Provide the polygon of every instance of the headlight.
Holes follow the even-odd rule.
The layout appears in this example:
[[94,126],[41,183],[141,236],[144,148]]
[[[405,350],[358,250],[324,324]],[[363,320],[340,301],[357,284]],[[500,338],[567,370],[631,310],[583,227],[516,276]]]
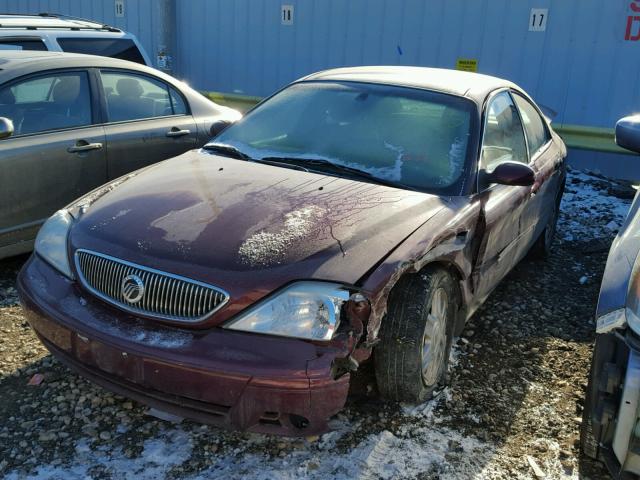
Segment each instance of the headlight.
[[339,327],[341,307],[349,298],[349,292],[340,285],[336,284],[317,282],[298,282],[286,288],[274,296],[259,303],[225,326],[228,329],[313,340],[328,340],[332,338],[334,331]]
[[35,250],[43,259],[69,278],[73,278],[69,262],[67,251],[67,239],[69,230],[73,220],[70,214],[65,210],[60,210],[47,220],[40,230],[35,241]]

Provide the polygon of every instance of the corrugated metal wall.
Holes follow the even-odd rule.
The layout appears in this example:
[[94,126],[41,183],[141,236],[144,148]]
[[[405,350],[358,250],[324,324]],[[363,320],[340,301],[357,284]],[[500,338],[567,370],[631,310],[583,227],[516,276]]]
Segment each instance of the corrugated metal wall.
[[[178,0],[178,71],[199,88],[241,92],[253,95],[265,95],[296,78],[316,70],[343,65],[381,64],[421,65],[454,68],[457,58],[476,58],[480,72],[506,77],[521,85],[539,101],[558,112],[557,122],[611,127],[620,115],[640,110],[640,42],[624,41],[630,0],[275,0]],[[529,32],[528,25],[531,8],[549,8],[546,32]],[[280,16],[282,3],[294,5],[294,22],[292,26],[281,25]]]
[[[177,45],[174,72],[197,88],[262,96],[307,73],[335,66],[370,64],[405,64],[454,68],[457,58],[478,59],[478,71],[509,78],[530,92],[537,101],[557,111],[556,122],[592,126],[612,127],[616,119],[625,114],[640,110],[640,41],[625,41],[624,37],[632,0],[176,0],[176,23]],[[0,11],[26,12],[57,11],[104,21],[135,33],[153,58],[157,50],[153,36],[155,17],[153,0],[126,0],[126,18],[115,18],[113,0],[0,0]],[[546,32],[530,32],[528,28],[530,8],[549,8]],[[281,4],[294,5],[294,25],[281,25]]]

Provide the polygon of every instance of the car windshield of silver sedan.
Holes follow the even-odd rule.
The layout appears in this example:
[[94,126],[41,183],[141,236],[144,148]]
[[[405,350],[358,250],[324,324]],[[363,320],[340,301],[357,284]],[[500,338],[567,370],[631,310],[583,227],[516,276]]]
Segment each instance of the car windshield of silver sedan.
[[465,98],[426,90],[394,86],[352,82],[323,82],[300,82],[283,90],[250,112],[240,121],[225,130],[208,145],[210,149],[240,159],[262,161],[278,166],[290,165],[307,169],[425,191],[433,191],[456,195],[461,191],[470,161],[473,103]]

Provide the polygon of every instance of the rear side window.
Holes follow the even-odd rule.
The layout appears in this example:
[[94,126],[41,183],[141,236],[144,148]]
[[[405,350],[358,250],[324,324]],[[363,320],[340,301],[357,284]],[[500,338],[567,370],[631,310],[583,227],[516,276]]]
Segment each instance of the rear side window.
[[78,37],[72,38],[57,38],[58,43],[64,52],[68,52],[95,55],[103,56],[121,59],[143,64],[145,64],[144,59],[139,49],[131,39],[82,38]]
[[38,38],[32,39],[0,39],[0,51],[5,50],[17,50],[46,51],[47,47],[42,40]]
[[101,78],[106,98],[109,121],[114,122],[187,114],[187,108],[180,94],[167,84],[161,81],[145,76],[132,73],[101,71]]
[[86,72],[70,72],[51,75],[45,75],[21,81],[8,87],[0,89],[0,116],[13,120],[16,135],[32,134],[47,131],[85,126],[92,124],[91,113],[91,100],[88,77]]
[[536,152],[550,140],[550,136],[543,120],[534,106],[527,100],[514,92],[513,97],[519,109],[527,136],[527,142],[531,156]]

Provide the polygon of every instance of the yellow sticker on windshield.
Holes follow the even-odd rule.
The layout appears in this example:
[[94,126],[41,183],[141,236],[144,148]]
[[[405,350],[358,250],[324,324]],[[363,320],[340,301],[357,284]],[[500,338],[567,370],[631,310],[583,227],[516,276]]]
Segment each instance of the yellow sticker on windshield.
[[456,70],[466,71],[473,72],[477,72],[478,60],[476,59],[472,59],[458,58],[456,64]]

